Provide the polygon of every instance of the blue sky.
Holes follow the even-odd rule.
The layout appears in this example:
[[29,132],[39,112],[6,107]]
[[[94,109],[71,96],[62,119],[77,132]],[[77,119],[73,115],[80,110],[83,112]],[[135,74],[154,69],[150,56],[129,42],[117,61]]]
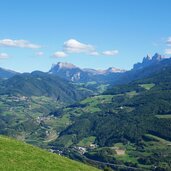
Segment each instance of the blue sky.
[[48,71],[52,64],[59,62],[70,62],[82,68],[92,68],[103,69],[111,66],[126,69],[130,69],[134,63],[140,61],[147,53],[152,55],[157,52],[167,56],[171,55],[171,15],[170,10],[171,4],[171,0],[83,0],[30,0],[26,1],[20,0],[1,0],[0,11],[0,67],[11,69],[22,72],[28,72],[36,70]]

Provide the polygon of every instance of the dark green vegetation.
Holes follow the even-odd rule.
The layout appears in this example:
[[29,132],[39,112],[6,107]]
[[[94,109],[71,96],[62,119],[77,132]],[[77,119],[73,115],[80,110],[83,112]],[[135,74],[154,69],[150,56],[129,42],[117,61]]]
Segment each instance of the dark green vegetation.
[[[146,170],[169,170],[171,167],[171,116],[170,118],[171,110],[171,71],[170,67],[165,67],[163,70],[143,80],[138,80],[122,86],[116,86],[103,93],[103,95],[93,96],[62,110],[58,111],[62,117],[67,116],[72,123],[63,131],[60,134],[56,141],[52,145],[56,148],[64,149],[68,148],[75,153],[74,148],[78,146],[85,147],[87,151],[83,156],[87,158],[104,162],[108,162],[117,164],[121,164]],[[120,143],[121,147],[117,147],[118,143]],[[124,168],[114,167],[116,169],[122,169]]]
[[73,83],[73,84],[78,90],[82,91],[86,91],[93,95],[96,95],[102,93],[106,90],[108,89],[109,85],[110,84],[99,84],[98,82],[94,81],[90,82],[82,83]]
[[56,76],[37,71],[34,72],[30,74],[28,73],[17,75],[7,80],[2,81],[0,87],[0,94],[3,95],[11,95],[36,96],[45,96],[52,97],[57,100],[60,101],[67,103],[72,103],[78,100],[86,97],[88,93],[87,91],[82,91],[76,90],[76,88],[70,83]]
[[[136,170],[169,171],[171,168],[171,75],[171,59],[157,60],[161,57],[157,54],[151,60],[144,58],[143,63],[139,63],[133,70],[124,73],[112,74],[98,76],[99,80],[83,83],[78,82],[72,83],[57,77],[56,75],[39,72],[34,72],[30,74],[23,74],[17,75],[7,80],[1,80],[0,85],[0,133],[6,135],[11,136],[24,141],[43,148],[50,149],[65,156],[108,170],[114,169],[119,171]],[[115,83],[115,87],[106,83]],[[103,78],[108,80],[102,82]]]
[[48,142],[55,139],[60,131],[67,125],[65,118],[58,118],[48,115],[58,108],[71,104],[91,94],[91,92],[87,90],[80,90],[71,83],[55,76],[41,72],[36,71],[30,74],[22,74],[14,76],[6,80],[2,80],[0,84],[0,133],[6,135],[21,139],[32,144],[37,145],[43,147],[47,147]]
[[20,74],[14,71],[8,70],[1,68],[0,69],[0,79],[6,79],[18,74]]
[[49,97],[42,96],[38,97],[34,96],[30,97],[22,96],[15,96],[1,95],[0,102],[0,133],[6,135],[11,136],[36,145],[41,146],[47,146],[45,142],[50,140],[51,139],[55,139],[57,136],[56,130],[60,129],[60,125],[58,124],[59,120],[52,116],[48,116],[49,113],[53,111],[57,108],[64,105],[63,104],[63,103],[58,102],[53,99]]
[[53,154],[44,150],[42,150],[36,147],[8,138],[1,136],[0,137],[0,160],[1,158],[0,166],[0,170],[3,171],[98,171],[98,169],[80,163],[55,154]]

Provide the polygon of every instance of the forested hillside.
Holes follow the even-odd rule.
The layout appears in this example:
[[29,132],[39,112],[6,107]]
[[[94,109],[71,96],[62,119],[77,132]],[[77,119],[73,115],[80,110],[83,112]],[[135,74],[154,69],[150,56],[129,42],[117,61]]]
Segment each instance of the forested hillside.
[[161,170],[168,171],[171,166],[169,162],[171,159],[171,95],[171,78],[170,59],[166,59],[155,63],[150,64],[141,68],[143,64],[138,64],[139,68],[122,74],[128,74],[127,77],[131,80],[123,79],[125,84],[117,83],[120,85],[107,84],[99,84],[98,82],[76,83],[72,83],[62,79],[55,75],[36,71],[30,74],[26,73],[14,76],[6,80],[2,79],[0,83],[0,92],[1,96],[0,103],[0,119],[1,127],[0,134],[11,136],[21,140],[43,148],[50,149],[54,152],[87,163],[103,168],[109,163],[109,166],[115,170],[128,170],[132,169],[147,170]]
[[31,73],[26,73],[18,75],[15,76],[7,80],[2,81],[0,87],[0,94],[3,95],[13,95],[34,96],[43,96],[52,97],[57,100],[60,101],[68,103],[72,103],[89,95],[89,92],[85,91],[80,91],[75,88],[72,84],[67,81],[55,76],[38,71],[36,71]]
[[[140,167],[140,164],[147,164],[151,169],[155,166],[159,167],[163,167],[161,163],[167,163],[165,169],[171,167],[170,163],[168,162],[171,158],[171,146],[170,148],[171,140],[171,70],[169,66],[164,68],[159,72],[143,80],[138,80],[122,86],[116,86],[108,90],[101,95],[92,97],[84,100],[74,106],[70,106],[62,112],[60,111],[61,115],[66,115],[70,114],[70,119],[72,120],[72,124],[59,134],[59,138],[53,143],[54,147],[70,148],[81,145],[86,146],[83,142],[89,141],[87,144],[96,144],[98,150],[99,149],[105,147],[114,147],[116,143],[121,143],[124,149],[131,144],[133,144],[134,148],[128,156],[135,160],[129,163],[134,163],[136,167]],[[97,153],[97,150],[93,152],[91,150],[84,154],[88,157],[104,161],[117,161],[117,158],[106,157],[105,153]],[[166,146],[162,146],[158,144],[160,138],[166,142]],[[150,143],[154,145],[155,149],[150,149]],[[140,152],[132,154],[135,150]],[[148,153],[146,156],[143,152]]]

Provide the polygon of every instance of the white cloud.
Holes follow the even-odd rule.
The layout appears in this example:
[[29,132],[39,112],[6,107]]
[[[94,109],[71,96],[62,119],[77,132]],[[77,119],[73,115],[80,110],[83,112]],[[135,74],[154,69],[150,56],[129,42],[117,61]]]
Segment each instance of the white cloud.
[[40,52],[42,51],[38,52],[35,54],[38,56],[43,56],[44,54],[44,52]]
[[90,44],[86,44],[78,41],[79,40],[74,39],[70,39],[66,41],[65,41],[63,45],[63,51],[58,51],[52,56],[57,57],[65,57],[70,54],[72,53],[75,54],[82,53],[92,56],[99,56],[103,55],[108,56],[113,56],[119,53],[118,50],[110,50],[102,52],[98,52],[94,46]]
[[70,39],[65,42],[64,43],[64,50],[68,53],[90,53],[95,51],[95,48],[91,45],[82,43],[74,39]]
[[30,43],[29,41],[25,40],[18,40],[6,39],[2,39],[4,40],[0,40],[0,46],[11,47],[27,48],[36,49],[41,48],[41,46],[36,44]]
[[114,56],[118,54],[120,52],[117,50],[109,50],[102,52],[103,55],[108,56]]
[[100,55],[99,52],[95,51],[91,52],[88,54],[94,56],[99,56]]
[[6,53],[0,53],[0,59],[4,59],[9,58],[9,55]]
[[171,37],[168,37],[167,41],[166,42],[167,45],[170,46],[171,46]]
[[171,37],[168,37],[167,42],[167,43],[171,43]]
[[67,54],[65,52],[61,51],[58,51],[54,53],[53,56],[53,57],[60,58],[67,57]]
[[165,49],[165,54],[170,55],[171,55],[171,49]]

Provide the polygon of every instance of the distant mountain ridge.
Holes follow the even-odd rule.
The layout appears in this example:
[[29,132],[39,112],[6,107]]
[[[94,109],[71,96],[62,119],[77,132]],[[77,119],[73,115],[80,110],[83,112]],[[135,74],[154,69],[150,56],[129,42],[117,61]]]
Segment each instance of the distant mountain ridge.
[[0,95],[9,94],[7,95],[12,95],[33,96],[44,96],[51,97],[61,102],[68,103],[72,103],[85,97],[90,94],[89,92],[81,91],[77,90],[71,83],[56,76],[46,73],[39,71],[34,71],[36,72],[29,73],[25,73],[17,75],[14,76],[6,80],[3,80],[0,85]]
[[[154,72],[158,72],[158,71],[162,66],[163,68],[162,64],[167,65],[167,61],[171,60],[155,52],[154,56],[150,57],[149,55],[143,58],[142,62],[139,62],[133,65],[133,69],[127,71],[122,69],[120,69],[113,67],[109,67],[108,69],[104,70],[99,70],[88,68],[80,68],[70,63],[64,62],[59,62],[56,64],[52,65],[51,69],[47,72],[47,74],[54,75],[62,78],[63,79],[73,82],[79,83],[96,82],[100,84],[124,84],[137,79],[142,79],[148,76]],[[9,70],[7,70],[0,68],[0,79],[2,79],[6,78],[6,79],[10,78],[19,73]]]
[[7,79],[14,76],[15,75],[20,73],[10,70],[6,69],[0,67],[0,78],[5,79]]
[[113,73],[119,73],[126,72],[126,70],[120,69],[113,67],[109,67],[108,69],[104,70],[98,70],[86,68],[82,69],[84,71],[94,75],[103,75]]
[[115,78],[112,74],[111,77],[110,84],[115,85],[127,84],[128,83],[135,80],[140,79],[144,79],[154,74],[160,72],[163,68],[163,70],[167,67],[171,65],[171,58],[166,58],[166,57],[161,55],[157,53],[155,53],[151,58],[148,54],[147,56],[143,58],[142,62],[135,63],[132,69],[121,74],[116,77]]
[[52,65],[52,66],[48,73],[57,75],[68,80],[76,82],[84,82],[91,81],[95,79],[94,76],[103,75],[107,75],[113,73],[122,73],[126,71],[117,68],[111,67],[105,70],[97,70],[88,68],[82,69],[70,63],[65,63],[59,62],[55,65]]
[[[155,53],[151,58],[148,54],[147,56],[143,58],[142,62],[137,62],[139,63],[134,64],[132,69],[127,71],[122,69],[111,67],[105,70],[99,70],[88,68],[86,68],[82,69],[72,64],[59,62],[55,65],[53,65],[49,72],[50,74],[54,74],[59,76],[65,79],[75,82],[81,82],[85,83],[91,81],[95,81],[99,83],[112,84],[124,84],[137,79],[142,79],[148,76],[154,72],[158,72],[162,66],[165,62],[165,61],[170,60],[170,59],[163,56],[158,53]],[[167,61],[166,64],[164,65],[167,65]],[[157,68],[154,67],[157,66]]]
[[148,66],[155,64],[157,64],[163,60],[166,59],[165,57],[157,53],[155,53],[154,56],[150,57],[148,54],[146,57],[144,57],[142,62],[140,63],[141,62],[134,64],[133,69],[141,69]]
[[84,80],[88,81],[88,74],[83,71],[79,68],[72,64],[68,63],[64,62],[66,63],[59,62],[55,65],[52,65],[52,66],[48,73],[53,75],[57,75],[58,76],[66,79],[72,81],[79,81]]

